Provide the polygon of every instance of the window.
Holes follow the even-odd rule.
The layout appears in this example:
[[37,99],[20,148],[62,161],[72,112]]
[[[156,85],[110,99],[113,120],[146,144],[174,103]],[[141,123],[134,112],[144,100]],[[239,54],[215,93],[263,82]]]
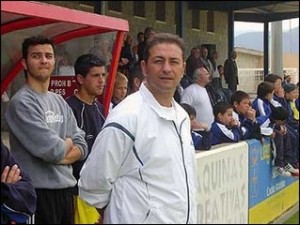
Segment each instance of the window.
[[166,21],[166,2],[164,1],[156,1],[156,20],[162,21]]
[[122,12],[122,5],[121,3],[123,2],[119,1],[107,1],[108,3],[108,10],[110,10],[118,12]]
[[85,5],[94,7],[94,1],[79,1],[79,5]]
[[199,10],[192,10],[192,28],[195,29],[200,29],[200,23],[199,14],[200,16]]
[[133,12],[134,16],[145,17],[145,1],[133,1],[134,5],[133,10],[135,11]]
[[212,32],[216,31],[214,29],[214,12],[212,11],[208,11],[207,14],[207,32]]

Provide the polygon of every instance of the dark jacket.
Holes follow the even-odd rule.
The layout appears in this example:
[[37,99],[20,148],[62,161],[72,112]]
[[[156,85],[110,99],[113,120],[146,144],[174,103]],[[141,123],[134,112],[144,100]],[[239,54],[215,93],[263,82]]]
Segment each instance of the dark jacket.
[[227,59],[224,64],[224,75],[226,82],[229,86],[228,86],[230,90],[231,88],[229,87],[235,87],[235,90],[231,90],[231,91],[235,91],[236,89],[236,85],[239,84],[238,77],[238,69],[236,63],[233,59]]
[[[80,100],[74,95],[72,95],[66,99],[67,102],[72,109],[77,122],[78,127],[85,131],[85,139],[88,145],[89,154],[90,154],[92,146],[105,121],[104,112],[104,107],[99,101],[95,100],[92,105],[87,105],[89,104],[84,103]],[[73,174],[78,181],[79,178],[79,174],[82,167],[85,161],[86,160],[81,160],[83,161],[78,161],[72,164],[73,168]]]
[[[21,171],[20,176],[22,177],[20,181],[13,183],[9,183],[1,182],[1,224],[7,223],[10,221],[14,221],[20,223],[25,223],[28,218],[35,213],[36,209],[36,193],[28,174],[27,174],[19,167]],[[15,160],[8,149],[1,140],[1,174],[6,166],[12,167],[13,165],[17,164]]]

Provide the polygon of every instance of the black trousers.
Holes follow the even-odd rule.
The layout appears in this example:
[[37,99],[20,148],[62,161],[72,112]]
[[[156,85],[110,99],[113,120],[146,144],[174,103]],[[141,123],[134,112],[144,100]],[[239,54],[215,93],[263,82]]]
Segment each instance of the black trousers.
[[35,223],[38,224],[74,224],[74,206],[72,188],[67,188],[65,189],[36,189],[37,199],[37,209],[35,215]]

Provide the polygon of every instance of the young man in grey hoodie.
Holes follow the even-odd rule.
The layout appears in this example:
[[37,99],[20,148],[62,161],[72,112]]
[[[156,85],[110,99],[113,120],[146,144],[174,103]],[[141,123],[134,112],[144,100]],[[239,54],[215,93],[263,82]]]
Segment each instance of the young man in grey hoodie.
[[71,190],[76,184],[76,179],[73,177],[71,164],[76,161],[85,159],[87,152],[87,144],[84,138],[84,131],[78,128],[75,118],[71,109],[63,98],[59,95],[48,91],[50,79],[55,63],[54,45],[49,39],[38,36],[25,39],[22,46],[22,64],[25,71],[26,83],[13,97],[6,113],[6,117],[10,130],[10,142],[12,153],[22,168],[27,171],[31,178],[37,194],[37,207],[35,215],[35,223],[40,224],[50,223],[55,224],[69,224],[73,223],[73,195]]

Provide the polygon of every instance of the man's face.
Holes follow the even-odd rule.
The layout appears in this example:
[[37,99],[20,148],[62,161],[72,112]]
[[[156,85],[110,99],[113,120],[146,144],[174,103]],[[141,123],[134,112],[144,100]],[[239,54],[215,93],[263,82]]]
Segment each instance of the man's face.
[[142,61],[142,68],[148,88],[153,92],[158,93],[170,93],[174,92],[182,77],[184,73],[185,66],[185,62],[183,60],[183,54],[181,48],[175,44],[171,43],[162,43],[154,46],[150,49],[149,53],[149,57],[147,61],[148,62]]
[[211,81],[212,77],[211,74],[203,67],[201,67],[197,69],[200,75],[199,76],[198,84],[199,84],[203,87],[209,83]]
[[81,84],[81,88],[85,90],[90,96],[97,96],[102,94],[105,85],[106,79],[106,70],[104,66],[96,66],[91,68],[85,78],[81,76],[82,80],[79,82],[83,82]]
[[28,49],[28,54],[26,59],[22,59],[22,63],[25,70],[27,70],[27,75],[37,80],[41,81],[45,81],[49,79],[54,69],[55,64],[54,51],[51,45],[49,44],[41,44],[43,45],[38,44],[40,45],[30,46]]

